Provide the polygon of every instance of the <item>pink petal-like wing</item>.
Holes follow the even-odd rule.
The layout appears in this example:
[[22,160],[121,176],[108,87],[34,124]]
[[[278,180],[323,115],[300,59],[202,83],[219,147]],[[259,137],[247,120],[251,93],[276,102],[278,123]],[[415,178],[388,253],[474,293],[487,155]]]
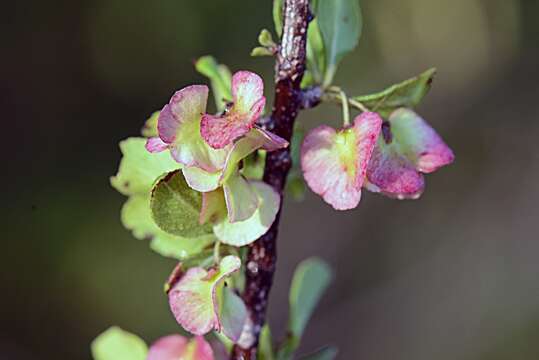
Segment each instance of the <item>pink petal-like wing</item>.
[[201,124],[201,134],[205,141],[214,149],[221,149],[230,144],[236,139],[242,136],[248,132],[254,124],[248,121],[247,117],[243,114],[234,113],[232,111],[222,116],[206,114],[202,117]]
[[161,138],[157,137],[152,137],[147,140],[145,147],[150,153],[156,153],[161,152],[167,149],[168,149],[168,144],[162,141]]
[[212,302],[212,284],[203,280],[208,275],[207,271],[201,268],[191,268],[185,274],[173,287],[169,293],[169,302],[171,310],[179,324],[186,330],[196,335],[204,335],[216,327],[218,327],[218,320]]
[[193,85],[182,89],[174,94],[169,103],[164,107],[159,116],[157,128],[158,127],[159,136],[164,143],[169,144],[172,156],[177,162],[187,166],[193,166],[198,167],[208,172],[215,172],[223,166],[226,155],[226,151],[212,149],[202,138],[200,134],[201,118],[206,109],[206,105],[208,94],[208,87],[201,85]]
[[219,304],[217,296],[217,287],[224,279],[241,267],[241,261],[238,257],[229,255],[223,258],[218,267],[209,271],[199,267],[191,268],[187,271],[177,283],[173,285],[168,294],[170,308],[178,323],[186,330],[196,335],[203,335],[214,329],[220,332],[221,326],[218,315],[219,311]]
[[337,132],[328,126],[321,126],[311,131],[305,138],[301,151],[301,159],[303,174],[309,187],[337,210],[345,210],[355,208],[361,199],[361,190],[364,180],[368,163],[375,145],[380,129],[382,120],[376,113],[363,113],[355,119],[353,127]]
[[338,153],[335,149],[336,133],[334,129],[327,126],[321,126],[314,129],[305,137],[301,151],[301,164],[304,177],[308,185],[312,191],[322,196],[326,202],[330,204],[336,209],[342,210],[353,208],[359,203],[361,195],[361,189],[356,187],[353,180],[349,179],[340,162]]
[[224,182],[235,172],[240,161],[258,149],[263,149],[267,151],[274,151],[282,148],[286,148],[289,145],[287,141],[280,137],[268,131],[255,126],[255,127],[248,132],[245,137],[235,142],[227,156],[221,178],[221,182]]
[[158,130],[160,138],[167,143],[172,143],[176,138],[178,132],[181,131],[181,125],[188,122],[199,122],[202,114],[205,113],[207,100],[209,91],[207,86],[203,85],[190,85],[176,92],[172,97],[169,103],[162,110],[158,119]]
[[366,188],[371,191],[375,192],[379,192],[388,196],[401,199],[413,199],[417,198],[422,194],[425,184],[423,175],[416,170],[414,164],[406,157],[400,153],[398,144],[387,144],[380,138],[370,160],[367,171],[367,181]]
[[196,344],[192,359],[188,359],[191,360],[214,360],[214,354],[212,349],[210,345],[203,337],[199,336],[198,336],[193,339],[193,340]]
[[208,342],[203,337],[199,336],[195,337],[190,340],[180,335],[171,335],[158,339],[150,348],[148,354],[147,360],[214,360],[214,354],[212,349]]
[[238,138],[246,134],[253,126],[262,113],[265,103],[265,98],[263,95],[263,81],[258,75],[247,71],[240,71],[235,73],[232,79],[232,86],[233,104],[231,108],[221,116],[206,114],[203,117],[201,123],[201,135],[212,148],[220,149],[231,143]]
[[176,360],[181,359],[185,352],[188,343],[188,339],[180,335],[170,335],[161,338],[154,342],[150,348],[148,353],[147,360]]
[[400,108],[392,113],[389,119],[391,126],[391,132],[395,141],[399,143],[404,154],[415,163],[416,169],[424,173],[430,173],[441,167],[449,164],[453,162],[454,156],[451,150],[433,128],[424,120],[412,110],[404,108]]
[[237,71],[232,78],[232,93],[235,110],[242,113],[247,113],[253,111],[261,111],[264,105],[260,106],[261,99],[265,101],[263,91],[264,93],[264,86],[262,78],[258,75],[252,72],[246,71]]

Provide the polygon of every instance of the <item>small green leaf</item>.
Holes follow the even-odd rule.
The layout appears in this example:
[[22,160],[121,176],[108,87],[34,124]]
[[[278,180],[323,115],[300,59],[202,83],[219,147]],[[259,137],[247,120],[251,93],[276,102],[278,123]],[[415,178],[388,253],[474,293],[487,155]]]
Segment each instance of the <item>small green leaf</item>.
[[360,102],[370,109],[379,113],[386,118],[396,109],[402,107],[413,108],[417,106],[428,92],[436,72],[436,68],[432,68],[417,76],[406,80],[400,83],[391,86],[380,92],[368,95],[354,97],[354,99]]
[[224,65],[218,64],[215,58],[211,56],[203,56],[198,59],[195,64],[195,67],[198,72],[210,79],[211,85],[215,100],[217,111],[219,112],[224,110],[227,103],[232,100],[231,89],[231,74],[228,68]]
[[273,3],[273,18],[275,29],[276,32],[279,38],[282,36],[283,20],[283,0],[274,0]]
[[211,234],[211,225],[199,225],[199,217],[201,209],[201,193],[191,189],[188,185],[181,171],[176,171],[168,174],[160,179],[153,188],[150,204],[153,219],[160,228],[170,234],[188,237],[197,237]]
[[327,65],[324,81],[324,86],[330,86],[338,66],[343,57],[357,46],[361,33],[362,21],[360,8],[357,0],[321,0],[317,2],[316,10],[314,9],[326,51]]
[[300,338],[313,311],[319,300],[329,284],[332,276],[332,272],[329,266],[321,260],[316,258],[312,258],[306,260],[299,264],[295,271],[291,286],[289,297],[290,308],[289,325],[289,331],[298,338]]
[[277,356],[278,360],[291,360],[300,343],[306,325],[314,309],[326,288],[328,287],[332,276],[331,270],[327,264],[320,259],[316,258],[310,258],[300,263],[296,269],[291,284],[289,298],[290,310],[288,328],[288,337],[280,348]]
[[273,51],[265,47],[257,47],[253,48],[250,54],[250,56],[255,57],[269,56],[273,56],[274,55]]
[[266,47],[272,47],[276,45],[274,41],[270,32],[266,29],[262,29],[258,37],[258,40],[261,46]]
[[141,131],[142,136],[146,137],[147,138],[154,137],[158,136],[158,132],[157,125],[160,112],[156,111],[147,119]]
[[140,239],[151,239],[150,248],[161,255],[182,260],[197,254],[201,252],[205,247],[209,245],[215,240],[215,236],[212,234],[192,238],[188,238],[169,234],[159,228],[151,217],[150,200],[150,195],[148,191],[148,194],[131,196],[122,208],[121,216],[123,225],[128,229],[132,231],[135,238]]
[[300,360],[332,360],[336,358],[338,351],[339,350],[335,347],[329,346],[321,349],[312,354],[301,357]]
[[259,360],[275,360],[273,349],[273,345],[271,331],[268,325],[269,324],[265,324],[261,331],[260,337],[259,352]]
[[111,327],[96,338],[91,345],[91,349],[94,360],[145,360],[148,352],[148,348],[144,341],[134,334],[127,332],[118,327]]
[[179,169],[181,165],[174,161],[168,152],[157,153],[153,154],[148,152],[145,148],[146,139],[142,138],[129,138],[120,142],[120,148],[123,155],[117,175],[110,178],[111,185],[121,193],[125,195],[129,195],[149,193],[153,183],[160,176],[174,170]]

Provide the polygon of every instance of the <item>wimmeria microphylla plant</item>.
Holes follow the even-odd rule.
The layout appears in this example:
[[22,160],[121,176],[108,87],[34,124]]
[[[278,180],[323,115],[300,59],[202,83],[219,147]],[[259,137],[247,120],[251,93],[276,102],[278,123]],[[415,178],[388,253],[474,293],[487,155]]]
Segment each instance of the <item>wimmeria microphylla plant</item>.
[[[259,35],[260,46],[252,50],[252,56],[276,56],[273,111],[265,114],[264,79],[251,71],[241,70],[234,73],[210,56],[201,57],[195,64],[196,69],[210,80],[216,111],[209,111],[207,105],[210,89],[204,84],[182,86],[162,108],[146,121],[140,137],[129,138],[119,143],[123,155],[117,175],[111,178],[112,185],[128,198],[122,210],[122,222],[138,239],[150,239],[150,248],[162,255],[180,260],[164,286],[172,315],[186,333],[169,335],[155,341],[149,349],[141,339],[117,327],[105,331],[91,345],[95,360],[265,359],[292,360],[311,314],[332,276],[329,267],[319,259],[307,259],[298,266],[291,285],[288,336],[280,343],[274,343],[266,319],[266,310],[276,264],[277,233],[281,208],[286,189],[299,199],[305,184],[336,210],[349,210],[359,206],[363,189],[399,199],[417,199],[425,189],[424,175],[453,162],[453,153],[436,132],[414,110],[429,90],[435,73],[434,68],[373,95],[350,96],[333,81],[341,59],[357,46],[362,23],[358,0],[274,0],[273,16],[278,43],[265,28]],[[304,138],[302,128],[294,124],[299,112],[325,103],[341,105],[343,126],[323,125],[310,130]],[[334,359],[337,351],[332,347],[326,347],[301,359]],[[290,171],[291,183],[285,186]],[[358,112],[351,121],[351,111]]]

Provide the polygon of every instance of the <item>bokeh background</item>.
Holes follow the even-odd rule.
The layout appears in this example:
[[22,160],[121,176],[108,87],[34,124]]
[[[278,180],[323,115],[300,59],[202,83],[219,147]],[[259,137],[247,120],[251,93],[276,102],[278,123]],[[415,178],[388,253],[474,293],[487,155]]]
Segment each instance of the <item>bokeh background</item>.
[[[434,65],[440,69],[431,92],[419,110],[455,150],[456,163],[429,176],[427,190],[419,201],[397,201],[366,193],[358,210],[337,213],[310,192],[302,204],[287,200],[281,226],[278,267],[269,316],[277,339],[283,334],[287,315],[287,293],[294,266],[305,257],[318,254],[332,264],[337,276],[314,316],[300,348],[303,353],[325,344],[335,344],[341,349],[339,359],[388,360],[515,360],[539,359],[539,190],[539,150],[539,72],[539,1],[520,0],[362,0],[365,26],[359,49],[344,60],[336,80],[351,94],[365,94],[414,75]],[[115,174],[120,156],[117,144],[123,138],[137,135],[146,117],[162,106],[176,88],[205,80],[193,71],[192,60],[210,53],[234,69],[249,69],[263,74],[271,98],[272,60],[248,57],[260,29],[271,28],[271,1],[162,0],[158,1],[128,0],[44,1],[5,1],[1,13],[0,100],[3,121],[2,182],[0,288],[0,359],[90,359],[89,342],[109,325],[117,324],[150,340],[179,330],[168,309],[161,285],[176,262],[151,252],[146,242],[134,240],[120,224],[119,214],[124,198],[109,186],[109,176]],[[339,109],[327,105],[302,113],[300,119],[308,129],[323,122],[339,125]]]

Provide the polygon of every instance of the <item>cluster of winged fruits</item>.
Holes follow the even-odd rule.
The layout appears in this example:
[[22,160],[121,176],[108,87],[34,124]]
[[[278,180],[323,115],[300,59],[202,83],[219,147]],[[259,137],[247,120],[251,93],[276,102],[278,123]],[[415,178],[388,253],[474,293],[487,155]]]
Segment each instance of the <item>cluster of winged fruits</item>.
[[[197,336],[190,340],[180,335],[172,335],[157,340],[148,350],[142,340],[117,328],[111,328],[95,341],[116,341],[114,337],[120,337],[151,360],[186,359],[215,359],[216,352],[202,336],[215,329],[223,340],[241,344],[250,342],[243,330],[249,321],[244,303],[233,289],[242,283],[240,274],[242,247],[253,242],[267,231],[273,222],[280,207],[281,196],[270,186],[261,181],[265,153],[288,147],[288,141],[257,125],[265,106],[263,81],[256,73],[240,71],[231,76],[223,73],[218,83],[211,81],[218,110],[217,115],[206,113],[209,88],[204,85],[190,85],[176,92],[162,110],[151,117],[143,129],[144,138],[131,138],[121,142],[123,157],[118,175],[112,178],[112,184],[121,192],[130,197],[122,211],[123,223],[139,238],[151,238],[153,249],[164,255],[183,260],[165,286],[171,310],[178,323],[186,330]],[[403,107],[388,111],[383,108],[378,112],[365,111],[339,129],[323,125],[312,130],[304,137],[299,151],[300,169],[309,188],[337,210],[353,209],[360,203],[362,188],[400,199],[420,197],[425,185],[424,175],[454,161],[453,153],[434,130],[410,108]],[[95,349],[108,349],[105,345]]]

